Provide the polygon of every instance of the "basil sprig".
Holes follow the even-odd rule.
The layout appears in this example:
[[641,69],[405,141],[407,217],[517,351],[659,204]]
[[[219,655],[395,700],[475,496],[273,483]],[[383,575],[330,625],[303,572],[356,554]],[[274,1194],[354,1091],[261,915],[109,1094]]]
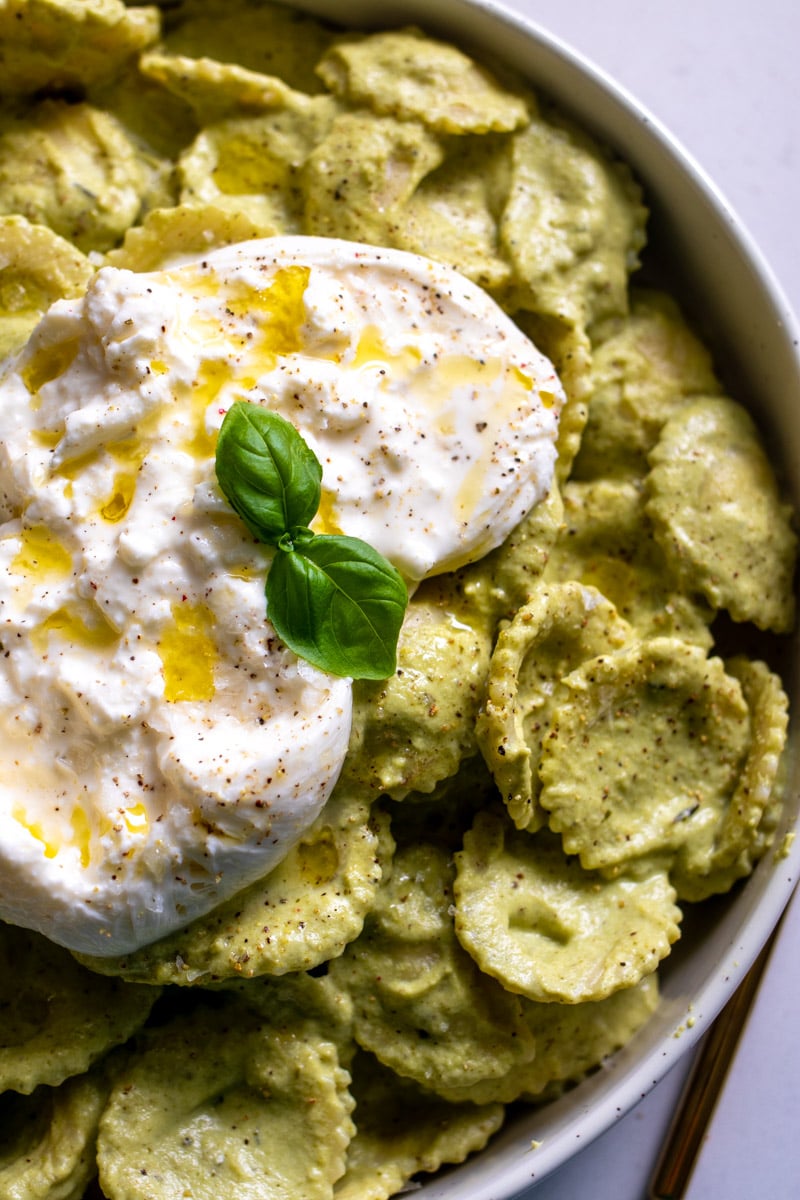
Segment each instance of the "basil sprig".
[[383,679],[395,673],[398,636],[409,597],[400,573],[380,553],[360,539],[341,535],[315,534],[309,527],[320,505],[322,469],[318,459],[293,425],[275,412],[244,400],[233,403],[222,423],[216,448],[216,475],[223,494],[253,535],[260,541],[277,549],[265,583],[267,614],[278,635],[295,653],[326,672],[354,678]]

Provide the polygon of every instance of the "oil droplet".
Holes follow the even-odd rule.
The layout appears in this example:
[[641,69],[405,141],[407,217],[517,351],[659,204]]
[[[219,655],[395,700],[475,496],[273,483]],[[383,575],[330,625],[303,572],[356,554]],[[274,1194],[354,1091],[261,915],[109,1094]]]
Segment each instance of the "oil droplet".
[[503,369],[502,360],[493,358],[485,360],[476,359],[468,355],[457,354],[445,357],[437,361],[434,368],[425,378],[428,393],[434,405],[438,396],[440,406],[446,402],[453,403],[455,391],[462,392],[468,389],[475,395],[496,382]]
[[159,408],[138,419],[136,434],[91,447],[85,451],[74,447],[78,452],[70,456],[65,456],[54,469],[54,473],[71,481],[76,481],[87,468],[101,460],[102,455],[107,455],[122,466],[128,469],[128,473],[135,474],[144,462],[149,446],[158,434],[158,428],[162,413]]
[[[196,458],[214,457],[218,431],[206,429],[205,417],[209,406],[216,402],[223,389],[233,384],[244,390],[255,387],[259,374],[273,369],[278,357],[298,352],[303,348],[302,329],[306,316],[303,300],[311,269],[300,265],[279,269],[268,287],[260,289],[240,284],[226,288],[225,307],[227,313],[237,318],[248,317],[258,320],[258,337],[236,336],[235,331],[228,331],[226,342],[229,350],[238,346],[248,353],[233,363],[228,358],[208,359],[202,363],[191,389],[191,434],[184,444],[184,449]],[[196,290],[217,292],[219,283],[202,278],[195,282]]]
[[79,601],[63,606],[51,614],[32,631],[31,640],[41,653],[46,651],[49,635],[53,634],[65,641],[91,650],[100,651],[112,648],[119,641],[119,633],[107,619],[101,609],[91,601]]
[[263,568],[249,564],[244,563],[242,564],[236,564],[228,568],[227,573],[230,577],[238,579],[245,582],[249,582],[259,577],[263,574]]
[[54,469],[56,474],[63,477],[72,482],[78,479],[84,470],[99,458],[102,448],[92,448],[62,462]]
[[111,494],[100,509],[101,517],[114,524],[123,518],[129,509],[134,497],[139,470],[145,459],[147,450],[146,442],[140,437],[132,437],[108,445],[107,449],[111,456],[124,468],[115,475]]
[[249,289],[246,297],[230,299],[228,306],[231,312],[238,316],[258,315],[260,319],[261,336],[255,347],[261,363],[265,368],[274,365],[275,357],[300,352],[303,347],[302,328],[306,319],[304,297],[310,276],[310,267],[295,265],[277,270],[271,284],[266,289]]
[[422,362],[421,350],[413,346],[405,346],[396,352],[389,351],[384,341],[380,329],[375,325],[367,325],[361,335],[352,362],[354,368],[369,366],[393,367],[393,373],[409,374]]
[[330,534],[341,535],[343,531],[339,521],[335,506],[336,494],[328,489],[322,488],[319,507],[311,526],[314,532],[318,534]]
[[111,495],[99,510],[103,519],[110,523],[117,523],[127,514],[135,493],[137,475],[121,472],[115,476]]
[[29,360],[21,369],[20,374],[28,390],[35,395],[41,387],[59,376],[70,366],[77,354],[80,347],[80,338],[73,338],[60,343],[43,347],[36,351]]
[[145,807],[142,803],[137,803],[122,811],[123,820],[129,832],[133,834],[141,835],[147,832],[149,823],[147,811]]
[[90,847],[91,839],[91,826],[84,808],[78,805],[73,810],[70,821],[73,833],[73,844],[79,849],[81,866],[85,869],[90,865],[91,859]]
[[[498,384],[494,402],[494,409],[498,425],[512,431],[519,413],[529,405],[528,395],[532,386],[531,380],[514,366],[505,373],[503,362],[495,359],[480,361],[463,356],[454,356],[443,361],[440,367],[427,382],[428,393],[432,396],[432,403],[436,402],[436,382],[441,381],[439,396],[449,396],[451,400],[460,394],[464,413],[468,416],[468,398],[462,389],[469,388],[473,399],[478,400],[490,386]],[[487,438],[465,471],[455,497],[454,510],[464,522],[470,521],[485,496],[487,474],[498,448],[493,438]]]
[[55,858],[58,853],[59,848],[58,844],[49,841],[43,830],[40,822],[28,820],[26,811],[22,805],[16,805],[12,812],[13,818],[37,840],[43,844],[45,858]]
[[157,644],[157,649],[162,662],[165,699],[170,702],[211,700],[215,694],[214,669],[218,654],[213,635],[214,618],[205,605],[182,602],[171,605],[173,625],[165,630]]
[[46,526],[37,525],[23,529],[20,536],[21,546],[10,565],[11,571],[39,581],[54,580],[67,577],[72,571],[72,556],[63,544],[57,540]]
[[72,499],[74,492],[73,484],[88,467],[100,460],[101,455],[108,454],[125,468],[114,476],[111,493],[100,503],[97,510],[103,519],[112,523],[118,522],[127,513],[134,496],[138,472],[146,456],[147,443],[143,437],[136,436],[91,449],[59,464],[55,469],[56,473],[69,481],[63,490],[65,498]]
[[202,361],[192,386],[190,396],[192,432],[182,447],[196,458],[204,458],[214,456],[217,437],[216,430],[209,432],[205,424],[205,415],[209,405],[215,402],[222,389],[233,380],[235,372],[231,362],[220,359]]
[[261,193],[277,190],[283,193],[287,188],[290,170],[279,158],[264,152],[252,139],[245,136],[226,138],[219,148],[218,161],[212,173],[212,179],[223,194]]
[[[529,391],[533,390],[534,384],[532,378],[515,365],[511,365],[510,371],[516,380],[522,385],[525,390]],[[549,406],[543,399],[543,401],[549,408],[555,400],[555,396],[551,393],[542,393],[543,396],[547,394],[550,398],[550,402]]]
[[330,883],[335,877],[339,868],[339,855],[331,831],[326,829],[315,841],[300,841],[295,853],[296,864],[302,881],[312,887]]
[[35,430],[31,431],[31,437],[33,442],[48,450],[54,449],[63,436],[64,430]]

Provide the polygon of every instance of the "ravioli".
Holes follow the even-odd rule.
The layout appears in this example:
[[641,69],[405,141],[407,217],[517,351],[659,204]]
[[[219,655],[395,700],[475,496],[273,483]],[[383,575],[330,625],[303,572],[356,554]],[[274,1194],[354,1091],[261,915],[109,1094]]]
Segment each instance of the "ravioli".
[[655,526],[655,537],[687,592],[699,591],[715,609],[727,609],[735,621],[751,621],[760,628],[785,633],[793,627],[795,610],[792,583],[798,541],[791,525],[791,507],[781,499],[774,474],[751,417],[741,405],[722,397],[698,399],[669,419],[650,455],[647,511]]
[[659,1002],[658,975],[654,973],[644,977],[639,984],[621,988],[604,999],[576,1004],[522,1000],[523,1015],[536,1041],[537,1052],[532,1060],[514,1067],[504,1078],[449,1092],[451,1103],[484,1104],[486,1096],[493,1096],[507,1103],[521,1101],[534,1104],[542,1104],[563,1094],[568,1088],[609,1062],[618,1050],[629,1043],[657,1009]]
[[647,495],[640,479],[599,478],[592,481],[569,480],[563,489],[565,531],[548,557],[545,573],[547,582],[576,580],[601,592],[641,637],[674,636],[710,649],[714,611],[699,595],[685,592],[656,539],[646,509]]
[[647,455],[654,445],[666,420],[693,397],[712,395],[721,391],[710,354],[688,325],[674,299],[659,291],[636,289],[632,291],[630,313],[605,320],[593,332],[596,343],[589,378],[591,392],[588,421],[572,476],[576,480],[641,477],[648,471]]
[[644,242],[644,212],[637,187],[626,168],[608,160],[586,136],[567,125],[534,117],[528,125],[514,135],[508,197],[500,222],[500,240],[510,259],[516,276],[510,299],[513,306],[559,320],[570,327],[589,327],[598,320],[627,312],[627,282]]
[[71,243],[52,232],[48,227],[30,222],[22,215],[0,216],[0,361],[23,346],[33,328],[52,302],[63,297],[73,297],[84,291],[95,270],[88,258]]
[[267,227],[244,213],[213,202],[205,203],[197,202],[156,209],[147,214],[142,223],[129,228],[120,246],[108,252],[105,259],[110,265],[136,271],[151,271],[183,257],[197,257],[213,249],[260,237],[272,231],[272,225]]
[[565,677],[542,744],[540,804],[547,810],[550,828],[560,833],[567,853],[579,855],[584,869],[619,868],[644,856],[666,856],[668,861],[680,860],[713,842],[729,806],[751,739],[751,717],[738,680],[727,674],[719,657],[708,658],[702,648],[670,638],[657,638],[587,660]]
[[738,657],[726,663],[728,673],[739,681],[750,713],[751,735],[748,755],[729,805],[718,828],[712,845],[685,848],[671,875],[681,899],[699,901],[713,894],[727,891],[735,881],[750,873],[765,849],[774,830],[776,795],[779,791],[788,718],[788,700],[778,677],[765,663]]
[[426,37],[417,30],[379,32],[371,36],[338,39],[317,64],[317,73],[332,91],[357,105],[368,105],[380,116],[389,115],[404,120],[420,120],[438,133],[456,134],[510,131],[525,123],[528,116],[528,107],[523,97],[502,88],[492,76],[455,47]]
[[339,1065],[334,1044],[311,1036],[292,1037],[292,1029],[271,1027],[239,1001],[231,999],[221,1005],[200,1007],[187,1016],[150,1031],[138,1057],[120,1072],[100,1121],[98,1155],[100,1185],[107,1196],[151,1200],[154,1177],[165,1196],[190,1188],[197,1200],[216,1200],[229,1189],[244,1200],[262,1200],[265,1194],[284,1197],[302,1195],[310,1200],[327,1200],[344,1169],[344,1155],[353,1130],[349,1117],[354,1103],[347,1089],[349,1077]]
[[129,981],[184,986],[208,985],[224,980],[313,969],[339,954],[361,931],[365,914],[370,910],[383,871],[391,863],[392,843],[385,818],[378,812],[371,816],[366,802],[339,788],[314,824],[278,867],[265,877],[179,931],[123,957],[80,956],[82,963],[103,975],[117,975]]
[[410,792],[432,792],[438,783],[456,774],[461,761],[477,753],[474,726],[488,668],[490,644],[487,635],[453,616],[445,603],[427,603],[423,596],[411,600],[400,636],[397,673],[389,680],[376,683],[361,681],[354,690],[354,715],[347,760],[343,766],[343,781],[378,796],[383,793],[400,800]]
[[196,121],[202,126],[233,116],[256,113],[267,110],[280,103],[290,91],[280,79],[249,71],[234,64],[221,64],[212,59],[197,59],[153,51],[141,56],[138,67],[145,78],[157,83],[186,103],[193,111]]
[[608,880],[585,870],[544,832],[535,837],[516,831],[499,817],[485,811],[479,814],[456,857],[455,927],[458,938],[482,969],[502,982],[506,989],[540,1003],[577,1004],[602,1000],[621,989],[632,987],[652,973],[678,938],[681,915],[665,869],[657,864],[635,876],[619,874]]
[[160,28],[159,15],[153,6],[129,7],[120,0],[5,0],[0,9],[0,96],[28,96],[42,89],[66,89],[113,78],[127,61],[156,40]]
[[377,245],[399,245],[395,231],[406,205],[423,179],[443,161],[444,152],[439,140],[420,123],[401,121],[391,115],[378,117],[357,111],[343,113],[335,118],[328,133],[312,151],[305,166],[303,181],[303,217],[305,228],[314,235],[351,239],[356,238]]
[[567,402],[562,411],[559,427],[556,481],[560,488],[571,477],[575,458],[582,444],[583,434],[588,419],[591,388],[590,370],[593,359],[593,345],[585,327],[564,321],[560,316],[522,308],[515,311],[514,316],[517,323],[547,355],[555,365],[565,391]]
[[566,1084],[580,1080],[633,1038],[655,1011],[659,1002],[658,975],[654,973],[645,976],[638,984],[617,990],[605,999],[581,1005],[546,1004],[528,1003],[523,1010],[527,1021],[536,1039],[539,1050],[535,1060],[526,1066],[522,1080],[524,1098],[535,1101],[547,1089],[553,1091]]
[[[386,1069],[371,1055],[361,1051],[354,1059],[352,1089],[359,1117],[356,1135],[348,1147],[345,1175],[335,1184],[335,1200],[384,1200],[401,1191],[417,1174],[435,1172],[443,1165],[463,1162],[470,1154],[483,1148],[502,1123],[504,1111],[501,1104],[449,1103]],[[410,1110],[417,1116],[413,1124],[407,1120]]]
[[563,677],[586,660],[619,648],[632,639],[632,630],[607,599],[595,588],[569,583],[539,588],[529,602],[518,609],[513,620],[501,630],[491,659],[486,697],[475,728],[478,740],[514,824],[532,831],[544,824],[546,815],[539,804],[539,760],[559,696],[559,686]]
[[515,1065],[534,1057],[535,1045],[523,1023],[519,1001],[488,976],[482,974],[456,940],[452,920],[452,880],[446,854],[430,845],[412,846],[396,856],[390,881],[381,891],[362,934],[330,968],[336,984],[350,994],[353,1003],[355,1041],[398,1074],[440,1094],[504,1075]]
[[153,986],[127,987],[114,980],[102,980],[76,963],[64,949],[29,931],[2,924],[0,928],[0,1003],[4,1015],[0,1062],[0,1092],[10,1089],[27,1095],[43,1084],[54,1088],[68,1078],[82,1074],[112,1048],[128,1040],[146,1021],[160,991]]
[[151,159],[130,137],[116,118],[88,104],[71,104],[58,100],[44,100],[23,117],[7,117],[0,125],[0,213],[22,215],[33,223],[47,226],[85,253],[111,249],[130,225],[136,223],[147,209],[172,198],[167,180],[162,176],[159,163]]
[[[438,592],[466,617],[493,634],[501,620],[510,620],[522,605],[531,600],[542,578],[563,526],[563,503],[560,489],[555,479],[547,496],[525,516],[497,549],[492,551],[476,564],[466,567],[453,579],[439,583]],[[570,405],[569,399],[561,415],[568,412]]]
[[261,0],[177,0],[165,14],[163,45],[170,55],[197,58],[209,58],[224,63],[232,63],[252,72],[279,77],[292,87],[311,93],[321,89],[314,67],[333,39],[335,33],[313,17],[282,4],[266,3]]
[[5,1200],[78,1200],[96,1175],[95,1145],[99,1121],[108,1098],[110,1083],[104,1072],[100,1069],[69,1079],[57,1089],[43,1087],[24,1098],[7,1091],[0,1098],[0,1189]]
[[444,161],[424,176],[395,218],[393,235],[398,246],[442,261],[458,270],[483,288],[495,294],[502,291],[511,279],[511,267],[499,247],[498,204],[504,193],[504,182],[508,167],[508,148],[504,141],[484,138],[472,138],[445,149]]
[[[265,234],[297,233],[306,231],[303,188],[301,171],[315,146],[322,142],[339,109],[329,97],[309,97],[284,88],[260,114],[226,117],[206,126],[179,159],[178,170],[181,186],[180,199],[183,204],[215,204],[228,210],[233,220],[245,215]],[[201,80],[199,85],[204,95],[207,90]],[[234,79],[237,95],[240,85]]]

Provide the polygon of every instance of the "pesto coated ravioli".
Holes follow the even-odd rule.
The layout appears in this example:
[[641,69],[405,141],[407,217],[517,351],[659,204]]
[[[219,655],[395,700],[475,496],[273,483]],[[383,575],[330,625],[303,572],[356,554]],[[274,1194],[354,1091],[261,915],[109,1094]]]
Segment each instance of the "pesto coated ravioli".
[[[556,366],[565,391],[554,480],[544,499],[484,558],[424,581],[410,603],[394,677],[357,685],[349,747],[338,785],[308,833],[269,875],[186,927],[127,956],[81,958],[8,926],[1,931],[9,989],[2,1059],[0,1190],[14,1200],[78,1200],[94,1177],[107,1200],[155,1200],[175,1196],[384,1200],[485,1146],[512,1102],[541,1103],[585,1077],[630,1040],[658,1006],[658,969],[680,932],[683,905],[727,891],[768,853],[780,821],[788,706],[781,680],[751,627],[783,635],[793,625],[794,522],[752,421],[724,390],[711,357],[672,298],[631,284],[645,243],[646,205],[632,173],[529,86],[412,27],[373,34],[344,32],[267,0],[187,0],[143,7],[112,0],[0,0],[0,359],[18,350],[51,303],[82,295],[100,265],[148,272],[254,238],[312,234],[410,251],[455,268],[497,300]],[[53,550],[44,530],[30,553]]]
[[134,1061],[122,1068],[101,1119],[98,1137],[98,1160],[101,1188],[112,1196],[150,1198],[154,1184],[163,1196],[190,1189],[193,1196],[211,1199],[227,1194],[254,1198],[307,1196],[312,1200],[330,1195],[333,1182],[342,1174],[345,1150],[353,1130],[348,1117],[354,1104],[347,1089],[349,1077],[339,1065],[335,1045],[301,1028],[273,1027],[235,998],[211,1007],[201,1007],[148,1032]]

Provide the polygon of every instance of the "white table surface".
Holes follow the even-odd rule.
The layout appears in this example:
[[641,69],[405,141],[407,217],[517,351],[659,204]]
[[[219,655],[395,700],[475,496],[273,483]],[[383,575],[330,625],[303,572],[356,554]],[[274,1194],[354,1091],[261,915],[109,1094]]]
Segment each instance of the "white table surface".
[[[796,313],[800,313],[800,81],[797,58],[800,41],[800,4],[795,0],[602,0],[505,0],[505,6],[531,19],[584,54],[632,93],[668,128],[714,180],[758,244]],[[800,1186],[800,898],[791,905],[708,1130],[685,1200],[799,1200]],[[693,1058],[690,1053],[631,1113],[561,1170],[525,1193],[526,1200],[645,1200],[652,1169]]]

